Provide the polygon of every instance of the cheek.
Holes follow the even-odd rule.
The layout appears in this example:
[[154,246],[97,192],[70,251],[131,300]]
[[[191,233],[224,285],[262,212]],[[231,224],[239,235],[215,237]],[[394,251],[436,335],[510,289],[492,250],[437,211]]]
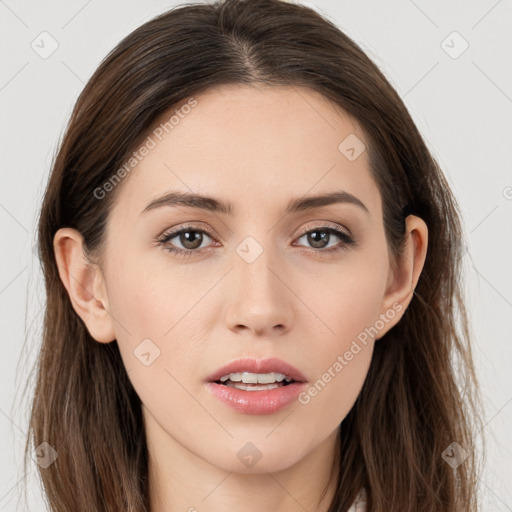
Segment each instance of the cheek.
[[319,418],[332,428],[336,427],[344,418],[356,400],[366,377],[371,361],[373,351],[375,331],[380,312],[387,276],[386,260],[375,257],[371,254],[358,253],[356,257],[344,260],[342,264],[332,267],[323,272],[317,270],[315,280],[304,280],[304,287],[300,292],[302,297],[307,297],[307,303],[314,315],[304,328],[309,332],[308,338],[315,341],[313,349],[308,349],[308,361],[315,374],[314,381],[299,401],[305,406],[310,408],[311,414]]
[[[166,258],[166,254],[159,254],[158,259],[140,255],[125,254],[116,263],[109,276],[109,297],[119,347],[123,361],[132,382],[142,400],[146,398],[156,405],[173,402],[185,407],[194,405],[180,384],[190,389],[197,385],[193,378],[199,362],[204,361],[204,347],[213,323],[219,321],[215,309],[221,301],[215,291],[215,286],[221,280],[225,270],[207,266],[179,265]],[[183,399],[174,401],[169,398],[178,396]],[[154,392],[161,389],[161,393]]]
[[[299,398],[299,403],[305,407],[306,414],[316,418],[321,424],[324,432],[332,431],[342,422],[354,404],[365,381],[372,358],[374,343],[370,328],[378,317],[378,307],[380,303],[376,290],[369,287],[352,286],[348,279],[337,293],[332,292],[325,294],[326,305],[322,315],[324,323],[331,329],[322,328],[323,335],[312,336],[315,345],[314,350],[309,349],[309,364],[315,368],[314,377],[305,391]],[[315,425],[309,425],[310,431],[308,435],[315,435]]]
[[[177,265],[172,259],[158,249],[152,249],[159,256],[150,258],[141,254],[127,255],[117,263],[111,274],[109,293],[112,312],[117,323],[116,329],[122,339],[129,338],[132,344],[145,338],[156,339],[172,338],[174,332],[183,331],[184,325],[195,315],[197,306],[201,303],[222,276],[221,272],[201,267],[200,272],[197,266]],[[192,337],[198,328],[197,320],[195,329],[188,332]]]
[[[334,352],[346,350],[353,339],[375,324],[379,316],[385,292],[385,285],[387,278],[386,258],[379,259],[370,251],[352,253],[335,265],[318,266],[303,274],[315,277],[303,278],[296,294],[302,297],[313,315],[308,328],[315,328],[322,347],[322,354],[332,358]],[[324,357],[323,364],[327,363]]]

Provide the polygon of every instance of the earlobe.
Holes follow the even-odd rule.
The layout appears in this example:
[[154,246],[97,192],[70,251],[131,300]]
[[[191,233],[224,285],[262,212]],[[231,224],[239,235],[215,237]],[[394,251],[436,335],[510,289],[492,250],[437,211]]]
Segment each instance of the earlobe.
[[387,323],[385,327],[376,339],[381,337],[395,325],[397,324],[405,312],[411,301],[417,284],[425,263],[428,243],[428,228],[424,220],[414,215],[410,215],[405,219],[406,227],[406,241],[404,253],[402,259],[398,262],[395,270],[390,269],[386,292],[383,301],[382,313],[386,315],[392,308],[397,314],[393,313],[393,320]]
[[60,228],[54,236],[54,251],[60,278],[68,293],[73,308],[83,321],[92,337],[98,342],[107,343],[115,339],[114,325],[108,309],[108,298],[103,277],[98,268],[93,266],[87,259],[83,252],[83,238],[80,232],[71,228]]

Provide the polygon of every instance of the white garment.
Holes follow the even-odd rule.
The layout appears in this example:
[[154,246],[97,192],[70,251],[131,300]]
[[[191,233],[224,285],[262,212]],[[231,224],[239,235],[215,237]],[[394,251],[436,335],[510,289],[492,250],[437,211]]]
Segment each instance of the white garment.
[[367,501],[366,496],[366,492],[364,488],[362,488],[359,493],[354,502],[349,509],[348,512],[366,512],[366,505]]

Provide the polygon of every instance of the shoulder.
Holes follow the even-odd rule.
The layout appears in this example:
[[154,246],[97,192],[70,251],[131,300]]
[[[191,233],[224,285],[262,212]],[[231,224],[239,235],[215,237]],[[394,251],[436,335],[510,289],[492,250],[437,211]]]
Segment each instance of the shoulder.
[[349,508],[348,512],[366,512],[366,492],[364,488],[363,487],[360,491],[351,507]]

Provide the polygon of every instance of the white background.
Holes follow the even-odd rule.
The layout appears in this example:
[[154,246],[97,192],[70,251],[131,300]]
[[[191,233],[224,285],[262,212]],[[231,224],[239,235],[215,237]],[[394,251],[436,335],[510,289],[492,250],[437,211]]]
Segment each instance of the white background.
[[[359,1],[319,0],[307,3],[329,17],[370,55],[400,94],[445,173],[459,201],[464,218],[470,251],[464,257],[470,314],[475,336],[474,350],[486,408],[484,435],[489,450],[482,482],[484,511],[512,511],[512,453],[511,449],[512,387],[512,338],[511,334],[512,302],[512,157],[510,152],[512,139],[512,0],[456,1],[427,0]],[[119,40],[145,21],[177,3],[161,1],[28,1],[0,0],[0,162],[1,176],[0,199],[1,258],[0,275],[0,368],[2,383],[0,391],[0,511],[14,511],[22,484],[28,479],[33,495],[30,511],[45,510],[37,494],[37,480],[24,475],[21,464],[27,421],[27,405],[21,390],[35,356],[41,330],[44,289],[38,261],[32,250],[35,240],[36,219],[54,151],[77,96],[101,60]],[[56,51],[45,60],[30,47],[44,30],[59,43]],[[470,46],[457,58],[450,57],[441,44],[455,30]],[[463,41],[452,35],[446,42],[454,53],[462,48]]]

